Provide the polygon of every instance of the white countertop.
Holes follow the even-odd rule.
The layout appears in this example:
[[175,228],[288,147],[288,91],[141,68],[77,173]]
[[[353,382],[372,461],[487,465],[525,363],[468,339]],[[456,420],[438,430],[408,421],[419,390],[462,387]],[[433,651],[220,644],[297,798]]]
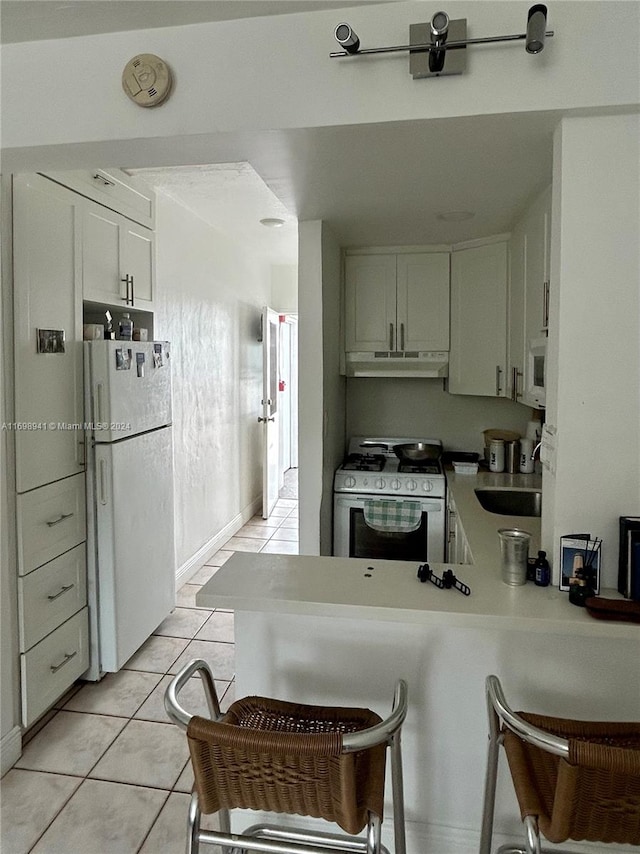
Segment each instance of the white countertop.
[[205,607],[277,613],[314,615],[450,626],[522,630],[555,634],[640,640],[639,625],[593,619],[582,609],[569,603],[567,594],[552,586],[541,588],[531,583],[518,587],[509,587],[500,580],[500,558],[497,529],[501,527],[520,527],[532,533],[531,553],[537,553],[540,537],[540,519],[503,516],[489,513],[481,508],[474,493],[474,487],[491,485],[537,487],[541,483],[538,475],[500,475],[481,471],[476,477],[448,473],[447,480],[473,556],[474,565],[431,564],[432,569],[439,577],[448,568],[473,591],[468,597],[455,590],[441,590],[429,582],[421,583],[417,578],[418,562],[370,560],[331,557],[283,555],[236,552],[203,587],[196,597],[197,604]]

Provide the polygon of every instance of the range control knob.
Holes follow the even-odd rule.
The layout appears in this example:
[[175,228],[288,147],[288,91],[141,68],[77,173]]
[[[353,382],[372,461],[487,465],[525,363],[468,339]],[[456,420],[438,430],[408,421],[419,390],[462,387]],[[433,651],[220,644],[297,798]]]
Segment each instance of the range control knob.
[[375,482],[374,486],[375,486],[376,489],[384,489],[386,485],[386,481],[382,478],[378,478]]
[[423,491],[428,492],[432,491],[433,487],[433,482],[427,480],[423,482]]
[[409,479],[406,483],[406,488],[410,491],[415,491],[417,487],[417,482],[413,479]]
[[357,482],[355,477],[351,476],[347,476],[344,481],[344,484],[346,488],[351,488],[355,487]]
[[401,485],[400,481],[396,478],[390,482],[390,485],[391,489],[395,490],[399,490],[401,486]]

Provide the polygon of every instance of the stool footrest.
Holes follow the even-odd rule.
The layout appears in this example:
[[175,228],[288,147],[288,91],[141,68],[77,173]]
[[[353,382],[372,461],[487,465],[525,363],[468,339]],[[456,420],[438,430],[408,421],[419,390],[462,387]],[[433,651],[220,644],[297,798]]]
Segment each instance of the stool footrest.
[[[220,845],[225,852],[230,849],[264,852],[271,854],[326,854],[330,852],[350,854],[367,854],[367,840],[359,837],[350,838],[340,834],[318,833],[311,831],[304,831],[294,828],[262,824],[249,827],[241,834],[226,833],[219,831],[199,830],[199,842]],[[382,845],[381,854],[389,854],[388,849]]]

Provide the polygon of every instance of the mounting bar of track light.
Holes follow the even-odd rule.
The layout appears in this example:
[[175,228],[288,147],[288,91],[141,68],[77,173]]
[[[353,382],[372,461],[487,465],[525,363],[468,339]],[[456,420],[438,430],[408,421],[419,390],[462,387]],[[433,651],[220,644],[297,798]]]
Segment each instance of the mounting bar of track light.
[[467,46],[512,41],[524,41],[527,52],[536,54],[544,49],[544,39],[554,36],[554,30],[545,30],[547,14],[546,6],[539,4],[530,7],[528,14],[527,29],[525,33],[477,38],[467,38],[443,41],[437,34],[438,15],[448,17],[444,12],[437,12],[430,21],[431,41],[420,43],[361,49],[359,38],[348,24],[342,23],[337,26],[335,32],[336,40],[346,49],[329,53],[330,58],[399,52],[426,53],[465,49]]

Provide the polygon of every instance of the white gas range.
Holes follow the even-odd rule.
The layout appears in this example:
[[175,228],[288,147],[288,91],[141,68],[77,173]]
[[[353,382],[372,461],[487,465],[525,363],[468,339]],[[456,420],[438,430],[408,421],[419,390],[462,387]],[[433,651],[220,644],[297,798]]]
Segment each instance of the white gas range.
[[405,437],[353,437],[349,443],[347,457],[334,476],[334,556],[444,562],[446,480],[439,460],[427,460],[421,463],[399,460],[393,446],[422,442],[443,447],[439,440]]

